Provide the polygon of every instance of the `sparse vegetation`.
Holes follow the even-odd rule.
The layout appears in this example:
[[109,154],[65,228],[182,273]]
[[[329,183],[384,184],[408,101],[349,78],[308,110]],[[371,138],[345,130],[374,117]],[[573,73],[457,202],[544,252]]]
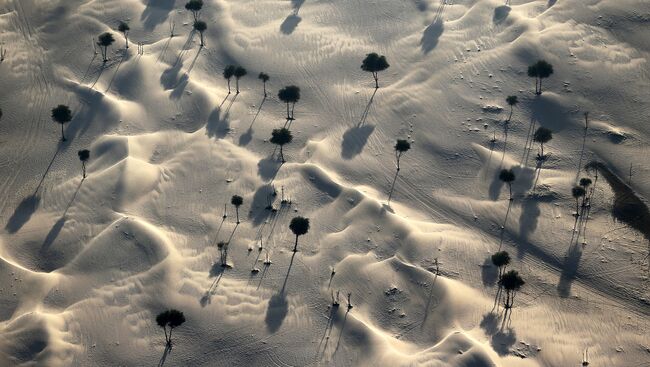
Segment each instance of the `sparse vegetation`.
[[191,12],[193,16],[195,22],[199,20],[199,15],[201,10],[203,6],[203,1],[201,0],[189,0],[185,5],[185,9]]
[[125,48],[128,49],[129,47],[128,39],[128,35],[130,30],[128,23],[121,21],[118,26],[118,31],[122,33],[125,39],[126,45],[125,43]]
[[204,21],[196,20],[193,25],[193,29],[199,32],[200,34],[200,47],[204,47],[205,46],[204,41],[204,33],[206,29],[207,31],[207,25]]
[[381,56],[376,53],[370,53],[366,55],[366,58],[362,61],[361,70],[372,73],[375,83],[375,88],[379,88],[378,79],[378,73],[385,70],[389,68],[390,66],[385,56],[381,55]]
[[544,60],[540,60],[533,64],[528,67],[528,77],[534,77],[536,81],[535,92],[538,96],[542,94],[542,80],[551,76],[554,73],[553,66]]
[[518,103],[518,97],[514,95],[513,95],[506,97],[506,101],[510,107],[510,111],[509,116],[506,122],[510,122],[513,114],[514,105],[515,107]]
[[233,195],[231,199],[231,203],[236,209],[236,221],[238,225],[240,223],[239,216],[239,208],[243,203],[243,199],[241,196],[237,195]]
[[267,97],[266,84],[269,80],[270,79],[269,75],[263,72],[260,72],[258,76],[258,80],[259,78],[263,83],[263,89],[264,97]]
[[236,93],[238,94],[240,93],[239,86],[239,80],[244,76],[247,74],[247,70],[244,68],[240,66],[237,66],[234,71],[234,75],[236,79]]
[[546,156],[544,153],[544,144],[549,142],[553,138],[551,130],[543,127],[539,127],[535,132],[533,138],[534,141],[540,143],[541,152],[542,153],[538,154],[538,159],[542,160],[546,158]]
[[280,154],[281,162],[284,163],[286,162],[284,158],[283,151],[283,146],[291,142],[293,138],[291,132],[286,128],[281,128],[279,129],[274,129],[272,132],[272,136],[270,142],[280,147]]
[[[294,85],[290,85],[292,86],[287,86],[282,89],[278,92],[278,98],[282,101],[286,103],[287,113],[287,120],[294,120],[294,112],[295,104],[299,101],[300,97],[300,88]],[[292,105],[290,110],[289,106],[290,103]]]
[[401,170],[400,169],[400,161],[403,154],[409,150],[410,150],[410,143],[406,140],[398,139],[394,147],[396,159],[397,171]]
[[224,68],[223,75],[224,79],[228,80],[227,81],[228,90],[228,94],[231,94],[231,85],[230,87],[231,78],[234,76],[236,68],[234,65],[228,65]]
[[53,121],[61,125],[61,141],[65,141],[67,140],[65,136],[63,126],[72,120],[72,113],[68,106],[64,105],[59,105],[51,110],[51,117]]
[[[165,335],[166,345],[171,346],[172,344],[172,335],[173,329],[183,324],[186,320],[182,312],[174,309],[170,309],[162,312],[157,315],[156,320],[157,325],[164,329]],[[169,327],[169,335],[167,332],[167,327]]]
[[90,151],[86,149],[82,150],[78,150],[78,156],[80,160],[82,163],[82,178],[85,179],[86,177],[86,162],[89,160],[90,156]]
[[108,48],[108,47],[112,45],[115,41],[114,37],[113,37],[112,33],[108,32],[105,32],[98,36],[98,38],[97,45],[100,46],[100,49],[102,53],[103,61],[105,64],[108,60],[107,56]]
[[293,252],[297,252],[298,242],[299,236],[304,235],[309,232],[310,224],[309,219],[299,216],[293,218],[290,223],[289,227],[295,236],[295,243],[294,247]]

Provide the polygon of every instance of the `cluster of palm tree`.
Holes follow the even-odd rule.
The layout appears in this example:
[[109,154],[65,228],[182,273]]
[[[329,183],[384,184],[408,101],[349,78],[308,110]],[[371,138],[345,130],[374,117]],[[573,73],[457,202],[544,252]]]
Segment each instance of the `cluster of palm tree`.
[[[183,312],[179,311],[175,309],[171,309],[162,312],[156,316],[156,322],[159,327],[163,328],[165,334],[166,346],[171,347],[172,343],[172,334],[173,330],[183,324],[186,320]],[[169,333],[167,333],[167,328],[169,328]]]
[[227,65],[224,69],[222,75],[227,81],[228,90],[228,94],[231,94],[231,79],[235,76],[236,84],[236,94],[240,94],[239,85],[239,81],[243,76],[247,75],[247,71],[244,67],[240,66],[231,65]]
[[503,304],[507,313],[512,308],[514,304],[515,295],[525,283],[523,279],[516,270],[510,270],[506,272],[507,267],[511,261],[511,257],[507,251],[498,251],[491,256],[491,261],[498,269],[498,286],[497,293],[495,297],[495,307],[499,308],[498,306],[503,297],[503,290],[506,290],[506,296],[503,300]]

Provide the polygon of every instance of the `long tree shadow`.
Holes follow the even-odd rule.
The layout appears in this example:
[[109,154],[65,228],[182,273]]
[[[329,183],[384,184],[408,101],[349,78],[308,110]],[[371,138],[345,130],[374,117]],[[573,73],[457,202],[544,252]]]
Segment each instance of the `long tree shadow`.
[[229,118],[227,114],[223,114],[220,108],[216,107],[209,116],[206,125],[206,134],[211,138],[215,137],[219,139],[223,138],[227,135],[230,130],[229,122]]
[[59,235],[64,226],[65,222],[67,218],[67,213],[69,209],[72,205],[85,179],[82,179],[79,183],[71,199],[66,206],[65,210],[60,218],[54,225],[48,233],[41,247],[41,252],[46,252]]
[[160,360],[159,359],[158,367],[162,367],[164,364],[168,356],[171,352],[172,348],[172,345],[167,343],[163,353],[163,354]]
[[273,214],[273,211],[268,209],[273,206],[273,203],[277,196],[276,190],[274,188],[271,184],[264,184],[257,189],[253,196],[251,207],[252,209],[248,216],[254,226],[258,226]]
[[293,33],[302,19],[298,14],[301,7],[304,4],[305,0],[291,0],[292,4],[292,12],[283,22],[280,27],[280,31],[284,34],[288,35]]
[[215,279],[208,288],[200,299],[199,302],[202,307],[205,307],[211,303],[212,295],[214,295],[217,288],[223,276],[225,269],[220,263],[214,262],[209,271],[209,277]]
[[525,240],[528,240],[529,236],[537,229],[538,219],[541,213],[537,197],[525,197],[521,203],[521,211],[519,221],[519,236]]
[[115,70],[115,71],[112,76],[104,93],[108,93],[110,90],[122,64],[126,59],[128,59],[129,54],[127,50],[122,50],[122,56],[119,61]]
[[273,180],[276,176],[282,166],[282,162],[276,158],[273,154],[272,154],[267,157],[262,159],[258,163],[258,174],[263,180],[268,182]]
[[516,335],[513,328],[509,328],[502,328],[491,336],[491,345],[495,352],[501,356],[505,356],[510,354],[510,349],[516,342]]
[[173,10],[175,4],[175,0],[149,0],[146,5],[145,9],[141,15],[140,19],[143,23],[145,30],[150,31],[154,30],[158,25],[166,21],[170,12]]
[[488,286],[492,287],[496,284],[498,277],[498,269],[494,265],[491,260],[491,256],[488,256],[485,260],[481,267],[481,277],[483,286]]
[[444,31],[444,23],[442,17],[447,1],[445,0],[441,0],[439,5],[437,9],[432,22],[423,32],[422,37],[420,41],[420,45],[423,53],[427,54],[432,51],[436,47],[438,43],[440,38]]
[[349,129],[343,134],[341,146],[341,157],[347,160],[351,159],[360,154],[363,150],[369,138],[375,128],[373,125],[367,125],[365,124],[378,89],[375,88],[365,108],[357,125]]
[[498,319],[498,315],[494,312],[487,312],[483,317],[479,325],[485,332],[489,336],[496,334],[499,330]]
[[506,20],[511,10],[510,6],[504,5],[500,6],[499,6],[494,9],[493,19],[493,23],[495,24],[499,24]]
[[266,326],[269,332],[274,333],[280,328],[288,313],[288,302],[286,292],[286,288],[289,276],[296,254],[294,251],[291,259],[287,273],[284,280],[283,285],[280,291],[272,296],[269,302],[265,319]]
[[577,275],[578,269],[582,254],[582,250],[580,245],[573,243],[571,243],[569,250],[565,256],[565,260],[563,264],[562,269],[557,287],[558,296],[565,298],[570,297],[571,286]]
[[253,127],[257,118],[258,117],[265,102],[267,97],[265,96],[264,96],[258,108],[256,113],[253,118],[249,127],[245,133],[240,136],[239,141],[239,146],[245,146],[249,144],[252,139],[253,131]]

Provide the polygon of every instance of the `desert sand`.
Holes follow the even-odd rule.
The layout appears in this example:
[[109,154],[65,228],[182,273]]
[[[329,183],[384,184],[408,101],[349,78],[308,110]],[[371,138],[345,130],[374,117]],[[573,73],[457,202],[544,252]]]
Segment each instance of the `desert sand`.
[[[650,195],[650,65],[650,3],[645,0],[510,0],[403,0],[205,0],[199,18],[207,24],[203,48],[184,0],[0,0],[0,43],[6,54],[0,65],[0,347],[1,366],[583,366],[650,366],[650,217],[647,206]],[[489,257],[501,248],[513,258],[507,270],[516,269],[525,281],[506,317],[502,303],[495,309],[498,271]],[[168,308],[182,311],[187,321],[174,330],[171,349],[155,316]],[[385,55],[391,67],[379,73],[379,86],[359,67],[366,53]],[[527,66],[543,58],[554,66],[554,74],[543,80],[543,94],[535,95],[535,80],[527,76]],[[301,98],[295,106],[295,120],[288,121],[277,91],[288,84],[301,87]],[[589,205],[578,218],[571,190],[583,176],[591,179]],[[249,70],[239,82],[241,93],[230,93],[222,72],[229,63]],[[294,140],[283,147],[284,165],[270,140],[272,130],[289,126]],[[73,120],[64,125],[65,143],[49,111],[60,103],[71,107]],[[297,253],[289,223],[296,215],[311,219],[309,233],[300,236]],[[531,139],[538,126],[553,130],[553,139],[544,146],[545,160],[536,159],[540,146]],[[105,64],[95,42],[103,31],[114,35]],[[395,139],[407,140],[412,148],[402,156],[396,177]],[[498,173],[512,167],[515,177],[512,200]],[[129,22],[129,49],[117,28],[119,21]],[[89,149],[86,179],[76,152]],[[222,266],[218,242],[228,243],[227,267]],[[237,224],[231,195],[243,197]],[[510,123],[506,96],[518,96]],[[264,98],[259,72],[270,75]],[[340,291],[340,307],[332,307],[332,295]]]

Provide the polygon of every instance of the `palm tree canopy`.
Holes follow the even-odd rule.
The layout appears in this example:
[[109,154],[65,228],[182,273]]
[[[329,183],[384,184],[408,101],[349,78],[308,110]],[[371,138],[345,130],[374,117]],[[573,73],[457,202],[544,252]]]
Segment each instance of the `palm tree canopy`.
[[226,246],[226,243],[222,241],[221,241],[217,243],[217,247],[220,249],[221,249]]
[[110,46],[115,40],[112,34],[113,33],[105,32],[98,37],[98,41],[97,43],[99,46],[106,47]]
[[530,77],[537,77],[539,76],[539,72],[536,64],[532,64],[534,65],[529,66],[527,71],[527,75]]
[[129,31],[130,29],[129,25],[125,22],[121,21],[118,26],[118,30],[123,33],[125,33]]
[[583,187],[587,187],[591,185],[592,184],[592,180],[589,178],[581,178],[579,182],[579,185]]
[[244,68],[238,65],[234,71],[234,75],[236,78],[240,78],[246,75],[247,74],[247,70]]
[[506,102],[511,106],[514,106],[518,104],[518,97],[513,95],[514,96],[509,96],[506,98]]
[[540,60],[536,63],[536,67],[538,74],[539,78],[546,78],[553,74],[554,70],[553,71],[553,67],[551,64],[544,60]]
[[52,109],[51,114],[52,119],[56,122],[62,124],[64,124],[72,120],[72,115],[71,111],[68,106],[64,105],[58,105],[58,106]]
[[509,291],[516,291],[520,289],[525,283],[525,282],[516,270],[510,270],[503,275],[499,281],[500,285],[505,289]]
[[185,4],[185,8],[190,11],[196,12],[201,10],[203,5],[203,1],[201,0],[190,0]]
[[309,220],[310,219],[299,216],[298,217],[294,217],[291,221],[289,227],[294,234],[298,236],[306,234],[309,230],[310,226]]
[[207,24],[203,21],[198,20],[194,22],[193,27],[193,28],[199,32],[204,32],[207,28]]
[[264,82],[266,82],[270,79],[269,75],[263,72],[260,72],[258,76],[258,78]]
[[293,137],[289,129],[283,128],[279,128],[281,129],[274,129],[272,132],[272,138],[271,136],[270,142],[277,145],[281,145],[281,146],[289,143],[292,141]]
[[236,67],[233,65],[227,65],[224,69],[223,73],[223,77],[226,79],[229,79],[234,75]]
[[586,192],[584,188],[580,186],[576,186],[572,188],[572,195],[574,198],[578,198],[583,196]]
[[406,140],[398,139],[394,147],[395,150],[401,153],[408,151],[410,148],[410,143]]
[[552,131],[549,129],[542,127],[540,127],[535,131],[534,136],[534,141],[540,143],[546,143],[551,140],[552,140]]
[[499,267],[505,266],[509,264],[511,259],[509,253],[506,251],[499,251],[492,255],[491,258],[492,263],[496,266]]
[[82,150],[79,150],[78,153],[79,158],[82,162],[86,162],[89,159],[90,155],[90,151],[86,149]]
[[278,92],[278,98],[282,101],[288,103],[292,102],[295,103],[300,99],[300,88],[296,86],[292,85],[291,86],[287,86],[282,89]]
[[500,180],[507,183],[511,183],[511,182],[515,181],[515,175],[512,169],[503,169],[500,171],[499,178]]
[[241,196],[237,195],[233,195],[231,199],[231,204],[237,207],[241,206],[243,203],[243,199]]
[[377,72],[385,70],[390,66],[385,56],[381,55],[381,56],[376,53],[370,53],[366,55],[366,58],[362,62],[361,69],[368,72]]
[[170,327],[170,328],[174,328],[183,324],[186,320],[183,313],[180,311],[174,309],[170,309],[172,310],[169,310],[169,319],[168,323]]
[[166,310],[157,315],[156,320],[157,325],[161,327],[166,327],[169,322],[170,315],[170,311]]

